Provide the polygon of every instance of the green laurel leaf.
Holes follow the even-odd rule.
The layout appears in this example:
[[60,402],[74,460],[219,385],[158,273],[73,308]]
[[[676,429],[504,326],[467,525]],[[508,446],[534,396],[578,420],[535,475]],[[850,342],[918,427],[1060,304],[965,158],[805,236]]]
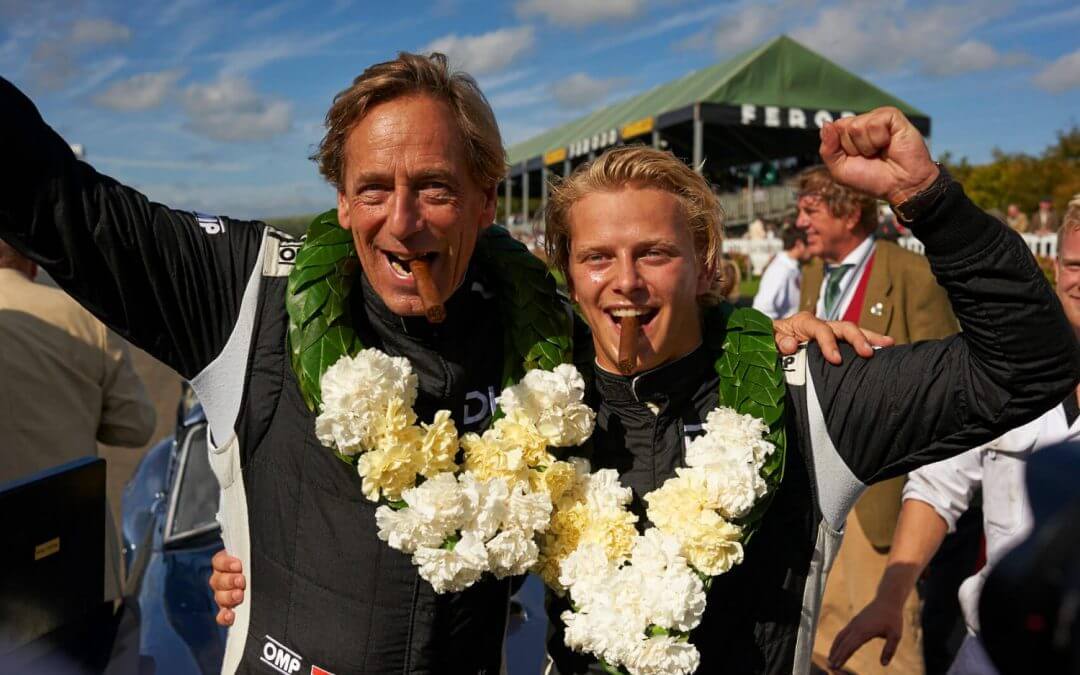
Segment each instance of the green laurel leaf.
[[[287,281],[286,308],[289,319],[287,339],[290,357],[305,403],[314,411],[321,402],[320,378],[326,369],[344,355],[354,355],[364,348],[353,327],[349,297],[358,262],[351,233],[338,225],[336,209],[319,214],[310,224]],[[503,385],[513,384],[532,368],[552,369],[559,364],[572,361],[572,325],[554,280],[544,264],[500,227],[490,227],[480,236],[474,255],[483,275],[493,282],[504,324],[504,344]]]
[[762,420],[770,428],[766,438],[777,448],[763,466],[761,473],[770,490],[739,523],[744,530],[743,542],[748,543],[759,525],[782,480],[787,445],[785,422],[786,386],[780,359],[775,343],[771,319],[751,308],[735,309],[726,304],[707,310],[705,317],[705,342],[712,350],[722,350],[714,363],[719,380],[718,384],[720,404],[732,408],[742,414],[750,414]]

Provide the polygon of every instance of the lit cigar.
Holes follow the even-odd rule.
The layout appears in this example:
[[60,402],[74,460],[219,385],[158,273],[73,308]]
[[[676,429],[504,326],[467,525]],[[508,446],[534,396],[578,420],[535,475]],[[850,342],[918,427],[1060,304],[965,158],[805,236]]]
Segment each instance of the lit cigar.
[[638,315],[620,317],[620,324],[621,328],[618,355],[618,368],[625,375],[631,375],[636,364],[639,327],[639,316]]
[[431,275],[430,268],[427,261],[417,258],[409,262],[410,270],[417,284],[417,288],[420,296],[427,320],[431,323],[441,323],[446,317],[446,312],[439,295],[438,289]]

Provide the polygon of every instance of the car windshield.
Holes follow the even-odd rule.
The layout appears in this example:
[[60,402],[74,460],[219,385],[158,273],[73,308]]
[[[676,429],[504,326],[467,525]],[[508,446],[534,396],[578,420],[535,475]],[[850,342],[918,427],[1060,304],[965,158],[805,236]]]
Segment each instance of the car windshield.
[[165,543],[171,543],[219,528],[216,519],[219,497],[218,483],[209,465],[207,434],[207,428],[204,422],[193,428],[187,435],[179,452],[176,477],[171,488],[169,516],[165,531]]

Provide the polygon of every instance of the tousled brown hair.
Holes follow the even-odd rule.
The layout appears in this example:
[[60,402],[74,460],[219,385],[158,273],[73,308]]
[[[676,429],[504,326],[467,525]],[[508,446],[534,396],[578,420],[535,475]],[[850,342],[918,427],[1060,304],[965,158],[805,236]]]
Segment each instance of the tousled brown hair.
[[351,86],[336,95],[325,119],[326,133],[312,159],[318,164],[320,172],[340,192],[344,192],[344,170],[345,148],[347,136],[373,106],[404,96],[426,95],[447,103],[460,133],[472,177],[484,191],[494,189],[505,175],[506,163],[501,137],[493,111],[474,79],[465,72],[451,70],[446,56],[437,52],[426,56],[401,51],[395,60],[372,65],[357,77]]
[[[678,199],[686,217],[699,263],[711,274],[717,276],[722,252],[722,210],[718,199],[705,179],[671,153],[646,146],[635,145],[610,148],[594,160],[579,165],[569,177],[555,183],[551,188],[546,209],[545,246],[549,260],[569,279],[570,234],[569,213],[574,204],[589,193],[616,191],[628,187],[657,189],[671,193]],[[715,300],[706,296],[707,301]]]
[[877,202],[873,197],[838,183],[825,166],[815,166],[802,171],[797,178],[797,196],[818,196],[828,209],[831,215],[837,218],[845,218],[858,211],[859,215],[858,221],[860,229],[867,233],[875,232],[877,225]]

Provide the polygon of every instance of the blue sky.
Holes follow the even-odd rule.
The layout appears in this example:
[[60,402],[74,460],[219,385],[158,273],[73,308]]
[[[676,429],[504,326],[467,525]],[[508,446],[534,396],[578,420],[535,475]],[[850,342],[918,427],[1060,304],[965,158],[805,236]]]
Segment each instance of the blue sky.
[[1054,140],[1056,131],[1080,122],[1080,10],[1076,2],[983,0],[936,3],[866,0],[776,0],[772,2],[702,2],[694,0],[517,0],[500,3],[464,0],[373,2],[359,0],[224,2],[219,0],[121,1],[0,0],[0,73],[30,94],[49,123],[71,142],[83,144],[96,168],[171,206],[244,217],[313,213],[333,205],[333,194],[307,158],[322,135],[322,119],[332,97],[368,65],[390,58],[399,50],[439,50],[477,77],[494,107],[508,144],[786,33],[929,114],[933,118],[933,149],[984,161],[994,148],[1037,153]]

